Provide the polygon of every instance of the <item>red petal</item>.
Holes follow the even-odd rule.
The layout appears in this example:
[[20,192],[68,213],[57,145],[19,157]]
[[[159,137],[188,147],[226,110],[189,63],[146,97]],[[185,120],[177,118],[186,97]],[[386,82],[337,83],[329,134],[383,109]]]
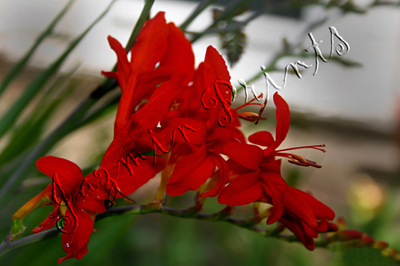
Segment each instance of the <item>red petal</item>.
[[160,61],[163,57],[167,49],[168,45],[168,39],[169,30],[164,17],[165,12],[159,12],[155,17],[147,21],[143,27],[134,45],[131,50],[131,65],[132,73],[138,73],[148,71],[154,69],[156,63]]
[[204,144],[207,131],[206,127],[204,123],[190,118],[174,118],[166,122],[169,123],[163,131],[168,137],[171,141],[171,143],[184,142],[196,145],[200,145]]
[[[117,172],[117,167],[114,167],[109,170],[109,174],[112,179],[116,180],[116,184],[123,194],[127,196],[131,194],[139,188],[145,184],[151,179],[165,167],[165,160],[157,157],[156,162],[153,161],[153,156],[149,156],[144,159],[138,159],[138,166],[131,162],[130,164],[132,171],[131,173],[128,168],[121,164]],[[119,198],[123,196],[116,194]]]
[[[253,171],[248,168],[245,167],[241,165],[241,164],[234,161],[230,159],[227,162],[227,164],[231,173],[231,176],[234,176],[246,174]],[[230,177],[230,179],[234,179],[232,178]]]
[[271,133],[267,131],[259,131],[249,136],[248,140],[252,143],[262,146],[266,146],[266,147],[270,146],[274,143],[274,139]]
[[242,175],[236,178],[230,182],[228,186],[223,189],[218,198],[218,202],[221,204],[226,204],[231,206],[235,206],[249,204],[255,201],[260,198],[262,191],[261,187],[259,183],[259,170],[248,174]]
[[[180,159],[177,163],[170,178],[166,187],[166,191],[169,196],[181,195],[187,191],[191,190],[195,190],[211,176],[214,169],[214,165],[211,160],[208,156],[205,146],[201,146],[197,151],[191,154],[185,156]],[[192,186],[191,182],[195,182]],[[193,188],[197,186],[197,188],[193,189]],[[202,168],[198,167],[201,166]]]
[[108,36],[108,41],[110,45],[110,46],[115,52],[117,56],[118,61],[117,62],[117,72],[102,72],[103,75],[110,78],[116,78],[120,87],[122,91],[126,88],[126,85],[129,79],[130,73],[130,68],[129,63],[127,58],[127,54],[125,48],[114,38],[110,36]]
[[167,68],[171,68],[175,72],[182,71],[188,73],[185,79],[186,83],[193,80],[194,70],[194,64],[195,60],[190,41],[186,38],[184,34],[180,28],[176,27],[174,23],[168,23],[168,29],[169,33],[168,36],[168,47],[166,52],[164,56],[160,62],[159,69]]
[[[168,45],[167,37],[168,35],[168,28],[164,17],[164,13],[160,12],[152,19],[147,21],[143,27],[134,45],[131,50],[131,59],[129,76],[125,77],[126,83],[122,89],[123,91],[118,108],[117,115],[115,122],[115,127],[114,134],[118,135],[134,111],[137,104],[144,90],[150,87],[147,86],[140,88],[137,87],[137,79],[140,74],[154,69],[156,64],[161,60],[164,55]],[[120,74],[117,71],[117,78],[122,79],[121,75],[125,75],[129,72],[125,71]]]
[[210,190],[202,194],[201,197],[214,197],[218,195],[225,186],[225,185],[228,181],[229,177],[229,170],[226,162],[219,154],[211,153],[210,156],[214,163],[218,168],[217,172],[219,177],[219,180],[216,186]]
[[95,196],[96,192],[97,191],[92,192],[93,191],[89,191],[90,193],[87,194],[86,197],[79,195],[75,201],[76,205],[83,209],[94,212],[99,213],[105,212],[106,210],[104,202],[104,200],[95,199],[92,195],[94,194]]
[[60,264],[64,261],[71,258],[81,259],[84,255],[88,253],[87,244],[89,243],[85,243],[80,249],[75,251],[71,253],[69,253],[64,257],[57,260],[57,263]]
[[282,197],[285,186],[277,185],[270,183],[267,184],[263,183],[262,186],[265,193],[271,198],[271,202],[269,202],[273,204],[272,214],[268,217],[267,222],[267,224],[271,224],[279,220],[281,217],[283,213],[284,209],[283,201]]
[[303,197],[305,193],[303,194],[297,189],[288,186],[284,194],[283,199],[285,207],[286,208],[295,216],[302,220],[303,221],[310,227],[314,229],[316,229],[318,226],[317,220],[311,208],[305,201]]
[[[220,79],[224,81],[230,81],[231,78],[227,69],[227,67],[224,59],[223,58],[214,47],[210,46],[209,45],[206,52],[205,61],[204,59],[205,69],[206,87],[207,87],[213,84],[217,80],[215,79]],[[231,95],[228,96],[231,97]]]
[[229,156],[229,158],[233,160],[250,169],[255,170],[259,168],[263,157],[263,151],[257,146],[236,142],[232,142],[224,143],[222,150],[225,155]]
[[315,249],[315,245],[314,241],[312,237],[308,237],[305,233],[303,225],[300,221],[289,215],[285,216],[283,216],[280,220],[288,229],[292,231],[295,235],[304,245],[307,249],[311,250],[311,251]]
[[296,194],[300,195],[298,197],[301,195],[302,200],[308,205],[311,207],[314,214],[319,220],[325,220],[323,219],[333,220],[335,216],[335,214],[333,210],[315,198],[309,194],[297,189],[293,188],[291,189],[296,190]]
[[201,185],[205,183],[209,177],[213,174],[215,166],[209,155],[201,162],[195,160],[195,164],[185,166],[184,163],[186,162],[179,161],[174,170],[173,174],[170,179],[167,185],[166,189],[168,196],[174,196],[181,195],[190,190],[196,191]]
[[38,233],[51,228],[55,225],[60,216],[59,211],[59,207],[58,205],[54,205],[53,211],[49,214],[47,218],[38,226],[31,231],[34,233]]
[[74,163],[68,160],[52,156],[47,156],[39,159],[36,163],[38,170],[53,179],[54,175],[57,174],[59,184],[64,192],[68,195],[73,195],[78,192],[79,186],[83,179],[83,175],[81,169]]
[[87,245],[90,236],[93,230],[94,221],[91,218],[88,212],[73,205],[73,209],[72,211],[68,209],[66,213],[65,220],[76,216],[76,224],[71,233],[63,233],[62,236],[63,250],[68,253],[65,257],[58,260],[58,263],[60,263],[66,259],[73,258],[81,259],[88,251],[87,249]]
[[172,101],[175,95],[179,92],[179,88],[181,88],[182,74],[177,73],[170,80],[163,83],[157,89],[153,94],[148,103],[131,117],[136,128],[142,130],[146,130],[150,128],[155,127],[162,118],[169,110]]
[[276,106],[276,117],[277,121],[276,130],[276,141],[275,148],[279,146],[283,141],[286,137],[289,129],[290,123],[290,112],[289,107],[285,100],[276,92],[273,97],[274,98],[274,102]]

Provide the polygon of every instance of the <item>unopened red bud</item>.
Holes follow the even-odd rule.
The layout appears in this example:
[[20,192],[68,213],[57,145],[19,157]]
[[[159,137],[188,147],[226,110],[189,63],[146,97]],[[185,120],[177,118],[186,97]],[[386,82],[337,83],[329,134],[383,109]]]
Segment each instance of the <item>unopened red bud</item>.
[[366,234],[363,234],[362,238],[360,240],[360,244],[363,246],[370,246],[374,244],[375,243],[375,239]]
[[361,232],[354,230],[341,230],[337,232],[338,239],[342,241],[351,240],[360,239],[364,236],[363,235]]
[[340,226],[338,227],[342,229],[346,228],[347,224],[346,226],[346,222],[344,218],[343,217],[339,217],[337,220],[337,225]]
[[378,249],[384,249],[388,247],[389,246],[387,242],[381,241],[376,241],[373,245],[372,247]]
[[329,222],[328,224],[328,228],[327,232],[337,232],[339,230],[339,226],[337,224]]
[[391,248],[387,248],[383,250],[382,251],[382,255],[386,257],[392,258],[397,257],[398,253],[396,249]]

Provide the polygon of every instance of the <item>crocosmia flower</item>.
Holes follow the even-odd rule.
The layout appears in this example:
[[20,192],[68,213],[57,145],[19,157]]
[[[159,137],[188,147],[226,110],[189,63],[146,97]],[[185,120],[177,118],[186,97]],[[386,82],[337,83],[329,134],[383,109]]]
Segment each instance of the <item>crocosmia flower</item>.
[[62,233],[63,250],[68,253],[64,258],[59,259],[59,263],[68,258],[80,258],[88,252],[87,247],[88,241],[93,229],[94,220],[96,212],[105,212],[104,201],[100,201],[92,197],[84,197],[78,192],[83,180],[82,170],[76,164],[64,159],[51,156],[39,158],[36,164],[39,171],[52,178],[52,183],[48,185],[44,191],[27,203],[13,216],[13,220],[22,220],[28,213],[41,206],[54,205],[53,210],[45,220],[37,227],[33,230],[34,234],[48,229],[56,225]]
[[62,232],[62,248],[67,254],[59,263],[69,258],[82,258],[88,251],[87,247],[97,213],[103,213],[121,198],[133,203],[130,195],[160,173],[161,179],[155,199],[149,204],[157,210],[163,207],[165,195],[178,196],[191,190],[197,192],[195,211],[201,211],[206,197],[218,197],[219,203],[234,206],[263,202],[271,204],[267,224],[279,222],[291,230],[308,249],[314,249],[314,238],[332,228],[330,221],[336,216],[331,209],[310,195],[288,185],[281,175],[281,157],[286,158],[296,165],[321,167],[316,163],[288,151],[304,148],[311,148],[323,151],[323,145],[317,145],[284,149],[278,149],[288,134],[290,122],[290,110],[284,99],[278,93],[274,95],[277,122],[275,139],[269,131],[256,132],[248,138],[249,144],[240,128],[240,119],[256,122],[264,118],[253,112],[238,112],[241,108],[252,105],[266,106],[253,100],[235,109],[231,107],[234,88],[230,82],[231,78],[224,59],[214,47],[208,46],[204,60],[196,69],[191,43],[174,23],[167,23],[162,12],[146,22],[130,52],[130,60],[122,45],[110,35],[108,41],[118,60],[116,72],[101,72],[104,76],[116,79],[122,92],[114,124],[114,136],[96,171],[84,177],[80,168],[70,161],[52,156],[41,157],[36,164],[39,171],[51,178],[52,183],[15,213],[9,240],[13,240],[24,231],[23,218],[37,207],[52,205],[54,210],[33,232],[37,233],[55,226]]
[[[257,146],[236,142],[232,142],[224,146],[223,153],[231,158],[227,162],[231,172],[230,177],[231,181],[220,193],[218,200],[221,204],[225,204],[233,206],[238,205],[243,205],[258,201],[269,203],[273,205],[270,215],[267,220],[267,224],[271,224],[280,221],[286,225],[303,243],[308,249],[314,249],[314,243],[313,238],[317,237],[319,232],[324,232],[328,230],[328,222],[334,219],[335,214],[331,209],[308,194],[287,185],[281,175],[281,160],[276,159],[277,156],[288,157],[297,164],[304,166],[313,165],[311,166],[320,167],[316,163],[299,156],[276,150],[286,137],[289,128],[290,120],[290,114],[288,105],[278,93],[275,93],[274,99],[277,109],[276,114],[277,120],[276,137],[275,141],[270,132],[264,131],[256,133],[249,137],[250,142],[263,146],[268,146],[264,150]],[[321,145],[307,146],[319,150]]]

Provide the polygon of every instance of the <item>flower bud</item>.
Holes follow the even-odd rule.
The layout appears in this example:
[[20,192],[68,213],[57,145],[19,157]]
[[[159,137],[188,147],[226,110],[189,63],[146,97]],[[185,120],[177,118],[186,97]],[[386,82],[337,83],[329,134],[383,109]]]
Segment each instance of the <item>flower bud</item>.
[[384,249],[388,247],[389,246],[387,242],[381,241],[376,241],[372,246],[373,248],[380,249]]
[[361,239],[363,236],[364,235],[360,232],[355,230],[341,230],[337,232],[337,236],[340,241],[344,241],[351,240]]
[[339,217],[337,220],[337,225],[338,225],[340,229],[345,229],[347,226],[345,219],[343,217]]
[[382,255],[385,257],[393,258],[397,257],[398,253],[396,249],[391,248],[387,248],[383,250],[382,251]]
[[370,246],[374,244],[375,243],[375,239],[366,234],[363,234],[362,238],[360,240],[360,246]]
[[337,232],[339,230],[339,226],[337,224],[330,222],[328,224],[328,228],[327,232]]

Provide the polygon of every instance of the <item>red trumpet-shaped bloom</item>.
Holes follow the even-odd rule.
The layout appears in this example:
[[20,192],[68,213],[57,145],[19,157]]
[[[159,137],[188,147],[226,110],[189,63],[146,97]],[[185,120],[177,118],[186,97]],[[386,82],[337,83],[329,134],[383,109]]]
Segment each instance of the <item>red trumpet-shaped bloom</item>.
[[105,212],[104,202],[95,199],[91,197],[82,197],[79,192],[83,177],[81,169],[75,164],[67,160],[51,156],[47,156],[39,159],[36,163],[38,170],[50,177],[53,181],[45,190],[45,195],[52,200],[54,208],[45,221],[33,230],[34,234],[50,228],[57,224],[57,226],[62,233],[63,250],[68,253],[64,258],[59,259],[58,264],[64,260],[70,258],[82,258],[88,252],[87,248],[87,244],[93,228],[95,212]]
[[[217,200],[222,204],[233,205],[243,205],[258,201],[266,202],[273,205],[272,211],[267,221],[269,225],[279,220],[287,226],[303,243],[309,249],[314,249],[314,243],[313,238],[317,237],[319,232],[323,232],[328,230],[328,222],[334,218],[335,214],[331,209],[310,195],[299,190],[291,187],[282,178],[280,170],[281,166],[281,160],[275,160],[276,156],[288,157],[295,161],[296,164],[318,166],[316,164],[299,156],[275,150],[283,141],[286,137],[288,131],[290,120],[289,109],[287,103],[276,93],[273,98],[277,108],[276,114],[277,118],[276,139],[274,140],[271,134],[265,131],[256,133],[249,137],[250,142],[268,147],[263,150],[257,146],[235,142],[231,142],[223,147],[223,153],[229,156],[228,165],[231,172],[229,184],[223,189]],[[314,145],[309,147],[316,148]]]
[[[155,142],[161,141],[157,136],[160,130],[157,125],[170,111],[177,95],[188,88],[189,82],[193,80],[194,70],[194,55],[189,41],[181,30],[172,23],[165,23],[164,12],[160,12],[152,19],[146,22],[134,45],[131,50],[131,59],[129,63],[125,50],[121,44],[112,37],[108,38],[111,48],[116,52],[118,59],[117,72],[102,72],[107,77],[116,78],[122,90],[122,94],[117,113],[114,130],[114,139],[103,158],[98,174],[115,184],[113,189],[117,190],[116,197],[129,195],[152,178],[165,167],[165,158],[149,159],[145,156],[140,156],[140,160],[131,158],[136,155],[151,151],[156,152]],[[162,146],[166,146],[167,141],[162,140]]]
[[303,166],[311,166],[319,168],[322,166],[317,165],[316,162],[306,159],[300,156],[295,154],[289,153],[287,151],[305,148],[310,148],[318,150],[325,152],[325,150],[321,148],[326,146],[324,145],[317,145],[297,147],[279,150],[277,149],[285,139],[289,130],[290,122],[290,112],[289,107],[285,100],[276,92],[274,95],[274,102],[276,106],[276,117],[277,121],[276,130],[276,136],[275,140],[270,132],[266,131],[260,131],[251,135],[249,138],[249,141],[255,144],[268,147],[268,148],[264,150],[264,156],[266,157],[270,156],[273,157],[277,156],[289,158],[289,163],[297,164]]

